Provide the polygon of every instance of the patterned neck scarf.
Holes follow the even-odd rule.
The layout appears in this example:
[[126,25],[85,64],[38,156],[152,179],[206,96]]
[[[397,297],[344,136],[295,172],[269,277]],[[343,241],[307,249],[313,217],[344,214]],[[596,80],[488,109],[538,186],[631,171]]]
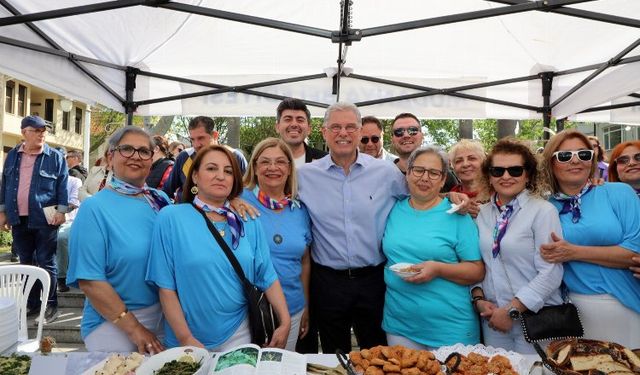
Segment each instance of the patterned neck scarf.
[[575,223],[579,222],[581,215],[581,198],[590,191],[594,187],[589,180],[587,183],[577,195],[571,196],[560,192],[553,194],[553,198],[564,203],[561,211],[560,212],[560,216],[571,212],[572,216],[572,222]]
[[496,258],[500,252],[500,243],[506,232],[509,220],[512,214],[514,209],[513,204],[501,205],[496,193],[492,198],[493,203],[497,207],[500,212],[500,214],[497,220],[493,233],[493,239],[492,252],[493,258]]
[[232,237],[232,246],[235,250],[239,245],[240,237],[244,236],[244,230],[243,223],[241,219],[235,212],[231,210],[229,201],[226,201],[221,208],[210,206],[206,204],[196,196],[193,201],[194,204],[205,212],[214,212],[225,217],[226,217],[231,233]]
[[122,194],[134,196],[135,195],[142,194],[154,211],[159,212],[164,207],[171,203],[161,194],[155,189],[150,188],[145,184],[142,188],[134,186],[126,182],[119,179],[114,175],[110,179],[109,186],[114,190]]
[[278,211],[284,209],[289,204],[291,211],[295,208],[301,208],[300,203],[297,199],[293,199],[289,196],[285,196],[282,200],[277,200],[270,198],[267,194],[260,190],[258,185],[256,185],[252,192],[263,206],[269,209]]

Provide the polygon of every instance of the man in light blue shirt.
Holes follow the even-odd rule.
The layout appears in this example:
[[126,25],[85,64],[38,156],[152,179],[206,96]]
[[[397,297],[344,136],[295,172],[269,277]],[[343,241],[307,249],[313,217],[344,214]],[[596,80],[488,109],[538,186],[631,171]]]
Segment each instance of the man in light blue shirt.
[[361,136],[361,116],[357,107],[349,103],[335,103],[326,110],[322,132],[331,154],[301,167],[298,172],[300,198],[308,208],[312,223],[312,265],[310,303],[319,327],[322,347],[325,353],[341,349],[346,352],[351,350],[350,330],[353,326],[360,348],[386,344],[386,336],[381,327],[385,288],[383,276],[384,256],[381,250],[381,242],[387,217],[397,199],[406,196],[408,192],[404,177],[395,165],[357,151]]

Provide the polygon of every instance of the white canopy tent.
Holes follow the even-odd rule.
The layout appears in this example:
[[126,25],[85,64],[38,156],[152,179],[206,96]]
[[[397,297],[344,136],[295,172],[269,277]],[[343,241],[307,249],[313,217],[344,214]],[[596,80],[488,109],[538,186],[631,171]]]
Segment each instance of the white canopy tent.
[[212,0],[169,1],[165,0],[126,0],[101,2],[78,0],[0,0],[0,71],[70,98],[90,103],[97,102],[120,111],[144,115],[201,114],[220,116],[274,115],[277,102],[288,95],[306,100],[314,115],[322,115],[324,107],[338,100],[355,102],[365,113],[389,118],[400,112],[412,112],[423,118],[495,118],[510,119],[569,118],[580,121],[640,122],[640,0],[555,0],[539,1],[517,0],[354,0],[349,2],[304,0],[290,1]]

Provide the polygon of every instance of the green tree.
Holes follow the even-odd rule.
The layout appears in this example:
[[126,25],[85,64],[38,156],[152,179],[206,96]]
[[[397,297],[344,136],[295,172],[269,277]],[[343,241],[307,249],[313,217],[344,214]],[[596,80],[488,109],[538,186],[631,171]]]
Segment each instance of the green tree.
[[425,138],[429,143],[438,145],[443,148],[448,150],[452,145],[458,141],[458,120],[422,120],[421,123],[424,131],[426,127]]
[[[241,119],[240,138],[241,148],[247,156],[250,156],[255,146],[261,141],[269,137],[280,137],[275,129],[275,117],[246,117]],[[308,138],[308,142],[311,147],[322,149],[324,148],[324,141],[321,133],[322,119],[314,117],[311,121],[311,130]]]

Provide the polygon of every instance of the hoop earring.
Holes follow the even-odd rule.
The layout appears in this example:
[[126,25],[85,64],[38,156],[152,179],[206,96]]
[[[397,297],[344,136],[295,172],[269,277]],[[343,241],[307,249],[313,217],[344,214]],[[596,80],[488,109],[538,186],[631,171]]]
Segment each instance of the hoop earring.
[[195,185],[191,187],[190,191],[193,195],[197,195],[198,193],[198,189],[197,185]]

